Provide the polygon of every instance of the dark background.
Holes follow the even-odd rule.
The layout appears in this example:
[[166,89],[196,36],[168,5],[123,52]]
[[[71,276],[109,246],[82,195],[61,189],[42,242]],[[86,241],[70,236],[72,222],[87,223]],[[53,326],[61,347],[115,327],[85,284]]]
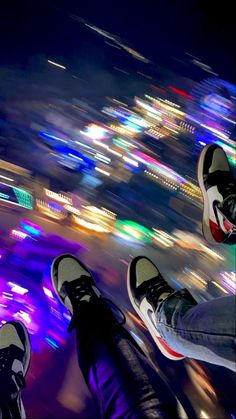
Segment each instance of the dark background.
[[130,0],[110,1],[96,0],[77,1],[73,0],[11,1],[1,5],[0,24],[0,43],[1,49],[0,64],[16,64],[25,65],[33,54],[53,54],[69,59],[80,53],[86,46],[86,34],[81,32],[81,23],[70,17],[71,14],[79,16],[102,28],[126,40],[132,46],[157,64],[175,68],[176,59],[185,61],[185,51],[202,59],[203,63],[212,66],[214,71],[227,80],[234,82],[235,78],[235,27],[233,7],[229,1],[218,2],[200,0],[176,1],[171,0],[153,1],[147,0],[138,2]]

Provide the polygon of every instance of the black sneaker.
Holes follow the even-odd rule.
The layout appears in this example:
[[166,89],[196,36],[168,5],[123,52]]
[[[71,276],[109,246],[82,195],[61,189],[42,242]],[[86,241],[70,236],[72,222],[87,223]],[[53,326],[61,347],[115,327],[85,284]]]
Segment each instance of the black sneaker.
[[54,259],[51,268],[51,276],[54,289],[59,299],[73,315],[75,309],[77,310],[80,304],[88,303],[99,299],[101,296],[100,292],[96,286],[92,275],[84,264],[74,256],[69,254],[63,254]]
[[[59,299],[62,303],[72,313],[72,319],[68,329],[69,332],[78,324],[80,329],[89,333],[89,330],[107,334],[116,327],[122,326],[125,322],[125,317],[122,311],[110,300],[102,296],[96,285],[92,275],[85,265],[73,255],[68,254],[64,254],[59,256],[53,261],[51,269],[51,277],[55,291]],[[83,318],[86,309],[86,322],[81,321],[81,313]],[[122,334],[127,333],[124,328]],[[91,310],[92,305],[93,309]]]
[[29,368],[30,358],[30,342],[28,332],[24,324],[18,321],[12,321],[3,325],[0,329],[0,404],[5,408],[5,415],[13,418],[18,417],[23,418],[26,416],[21,398],[21,391],[25,386],[25,377]]
[[231,244],[236,244],[236,183],[226,155],[223,149],[217,145],[211,144],[204,147],[200,155],[198,163],[198,180],[203,196],[204,203],[203,220],[202,226],[205,239],[212,244],[218,244],[222,243]]
[[174,292],[174,289],[170,287],[161,275],[157,267],[153,264],[151,260],[142,256],[138,256],[131,261],[128,268],[127,281],[128,294],[133,307],[148,329],[156,344],[162,353],[165,356],[172,360],[180,360],[184,358],[184,356],[172,350],[160,336],[158,332],[158,324],[156,318],[155,313],[159,306],[170,294]]

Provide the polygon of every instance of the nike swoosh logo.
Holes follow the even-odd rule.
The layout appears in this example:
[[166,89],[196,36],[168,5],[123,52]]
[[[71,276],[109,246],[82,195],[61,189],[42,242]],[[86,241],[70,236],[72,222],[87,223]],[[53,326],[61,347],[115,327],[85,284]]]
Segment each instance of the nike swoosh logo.
[[153,326],[156,328],[156,326],[153,320],[153,316],[152,318],[153,314],[153,311],[149,309],[147,310],[147,314]]
[[142,301],[139,308],[142,313],[150,319],[151,322],[155,329],[156,329],[156,326],[153,317],[154,313],[152,305],[149,302],[145,296]]

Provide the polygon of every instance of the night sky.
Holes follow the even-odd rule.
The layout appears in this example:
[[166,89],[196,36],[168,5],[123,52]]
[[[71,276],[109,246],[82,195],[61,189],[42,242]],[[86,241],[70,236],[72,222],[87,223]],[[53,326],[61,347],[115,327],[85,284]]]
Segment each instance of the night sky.
[[[93,0],[80,1],[70,0],[64,0],[18,1],[6,1],[1,12],[0,21],[1,25],[0,34],[1,55],[0,64],[21,64],[35,54],[54,54],[69,57],[76,54],[77,48],[86,40],[80,33],[80,23],[73,21],[68,15],[73,14],[79,16],[112,33],[121,37],[137,50],[159,65],[171,63],[172,57],[182,60],[186,58],[185,52],[193,54],[212,67],[214,71],[227,80],[234,82],[235,76],[235,33],[234,14],[228,1],[221,2],[219,5],[211,0],[189,1],[159,0],[152,1],[146,0],[141,2],[126,0],[115,1]],[[75,31],[78,26],[78,35]]]

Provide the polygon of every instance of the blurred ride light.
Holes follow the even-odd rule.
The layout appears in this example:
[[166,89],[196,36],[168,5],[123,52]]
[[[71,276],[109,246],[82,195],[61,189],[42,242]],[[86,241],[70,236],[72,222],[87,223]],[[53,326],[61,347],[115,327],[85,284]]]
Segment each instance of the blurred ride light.
[[236,294],[236,275],[234,271],[230,272],[221,272],[221,281],[225,288],[231,292],[232,294]]
[[178,184],[177,184],[170,182],[166,182],[159,174],[159,176],[153,173],[146,170],[145,169],[144,173],[151,177],[153,181],[155,181],[164,187],[171,189],[173,189],[175,192],[178,188]]
[[14,182],[14,179],[1,175],[0,174],[0,178],[11,182]]
[[29,290],[17,284],[10,282],[8,282],[8,284],[11,288],[11,292],[21,295],[24,295],[29,292]]
[[189,270],[188,273],[188,275],[190,275],[195,279],[201,283],[201,284],[205,286],[207,285],[207,281],[201,277],[198,273],[192,270]]
[[95,154],[95,159],[103,162],[107,164],[109,164],[111,161],[111,159],[102,154],[98,153]]
[[137,148],[137,146],[136,146],[130,141],[124,140],[126,139],[121,138],[117,137],[119,138],[113,138],[112,141],[116,146],[127,151],[128,150],[131,148],[134,149],[132,148]]
[[193,97],[182,90],[179,89],[171,85],[169,85],[168,88],[173,92],[187,99],[193,99]]
[[106,129],[96,124],[92,123],[85,128],[85,131],[80,131],[81,133],[90,138],[93,140],[97,140],[102,139],[105,137],[108,132]]
[[68,153],[68,156],[80,161],[84,161],[83,160],[82,158],[75,155],[71,153]]
[[121,125],[117,125],[111,124],[110,127],[113,131],[119,134],[130,137],[134,137],[135,136],[139,133],[140,133],[140,130],[138,130],[132,126]]
[[152,242],[152,231],[145,227],[133,221],[129,220],[117,220],[115,226],[115,234],[125,239],[126,240],[135,240],[142,241],[148,243]]
[[229,294],[229,292],[217,282],[213,280],[213,281],[210,282],[212,283],[224,293],[227,294]]
[[41,236],[43,231],[41,227],[35,224],[28,220],[22,220],[21,222],[21,226],[25,231],[31,235],[36,236]]
[[113,154],[117,156],[118,157],[122,157],[122,153],[116,151],[108,147],[108,151]]
[[138,162],[126,156],[123,156],[123,160],[127,163],[133,166],[138,167],[139,167],[139,166]]
[[224,132],[218,130],[214,128],[204,124],[200,124],[202,127],[210,131],[215,135],[220,138],[226,141],[229,140],[229,137],[223,133]]
[[64,207],[61,208],[61,209],[50,206],[48,203],[41,200],[37,200],[36,202],[38,210],[43,214],[49,217],[57,220],[61,220],[65,219],[67,215],[66,211],[64,211]]
[[103,209],[98,208],[94,206],[85,206],[84,209],[91,212],[91,213],[95,213],[97,215],[104,216],[109,218],[113,220],[116,219],[116,214],[108,210],[103,207],[101,208]]
[[52,65],[65,70],[67,68],[65,66],[55,62],[51,60],[47,60],[48,63]]
[[101,142],[97,140],[93,140],[93,143],[99,146],[108,150],[109,148],[109,146],[108,145]]
[[43,291],[46,296],[52,299],[54,298],[51,290],[43,286],[42,289],[43,287]]
[[152,128],[147,131],[145,131],[146,134],[154,138],[158,138],[156,139],[162,138],[166,135],[162,133],[156,129]]
[[153,229],[154,232],[152,237],[156,244],[161,247],[165,247],[170,248],[168,247],[173,247],[174,243],[174,237],[165,232],[161,230],[158,230],[154,228]]
[[22,310],[18,311],[17,313],[13,314],[13,317],[22,319],[28,324],[30,324],[32,320],[31,319],[30,315],[26,312],[25,312]]
[[71,205],[65,205],[64,208],[69,212],[76,215],[80,215],[80,210],[77,208]]
[[66,143],[68,143],[68,141],[61,138],[53,135],[49,133],[45,132],[40,132],[39,135],[41,138],[50,139],[61,142]]
[[110,175],[110,173],[104,170],[97,167],[95,167],[95,171],[99,171],[98,172],[105,175],[109,177]]
[[52,191],[45,188],[44,187],[44,191],[46,195],[47,196],[52,199],[56,201],[65,204],[69,204],[69,206],[72,202],[72,199],[60,193],[57,193]]
[[9,195],[2,193],[0,193],[0,198],[4,198],[2,199],[7,200],[11,197]]
[[136,99],[136,103],[141,107],[148,111],[152,114],[157,115],[161,115],[161,112],[154,108],[150,105],[144,102],[139,100],[140,99]]
[[23,241],[28,235],[25,233],[21,231],[16,229],[12,229],[10,233],[10,235],[11,237],[17,239],[15,240]]
[[4,182],[0,182],[0,188],[2,187],[3,192],[0,192],[0,201],[2,201],[7,203],[11,205],[14,205],[28,209],[32,209],[33,207],[33,196],[28,192],[24,190],[5,183]]
[[210,256],[214,259],[218,259],[222,261],[226,260],[225,259],[225,257],[224,257],[203,244],[201,244],[201,250],[209,256]]
[[28,209],[32,209],[33,207],[33,199],[32,195],[24,190],[19,188],[13,187],[13,190],[19,203],[19,205],[23,207]]
[[87,229],[92,230],[99,233],[109,233],[110,231],[110,230],[102,226],[101,225],[86,221],[76,216],[73,216],[74,221],[81,226]]
[[75,223],[87,229],[92,230],[99,233],[111,233],[114,229],[115,222],[116,218],[116,214],[110,211],[103,207],[101,209],[94,206],[82,206],[80,216],[73,215],[73,219]]
[[166,113],[165,111],[181,116],[185,116],[186,114],[182,111],[179,108],[178,110],[176,105],[172,106],[169,104],[165,103],[162,99],[158,98],[154,98],[148,95],[145,95],[145,97],[153,101],[156,107],[158,106],[159,108],[160,114]]
[[145,325],[142,320],[133,313],[129,311],[127,311],[128,316],[136,323],[137,323],[139,327],[140,325],[144,330],[148,330],[146,326]]

